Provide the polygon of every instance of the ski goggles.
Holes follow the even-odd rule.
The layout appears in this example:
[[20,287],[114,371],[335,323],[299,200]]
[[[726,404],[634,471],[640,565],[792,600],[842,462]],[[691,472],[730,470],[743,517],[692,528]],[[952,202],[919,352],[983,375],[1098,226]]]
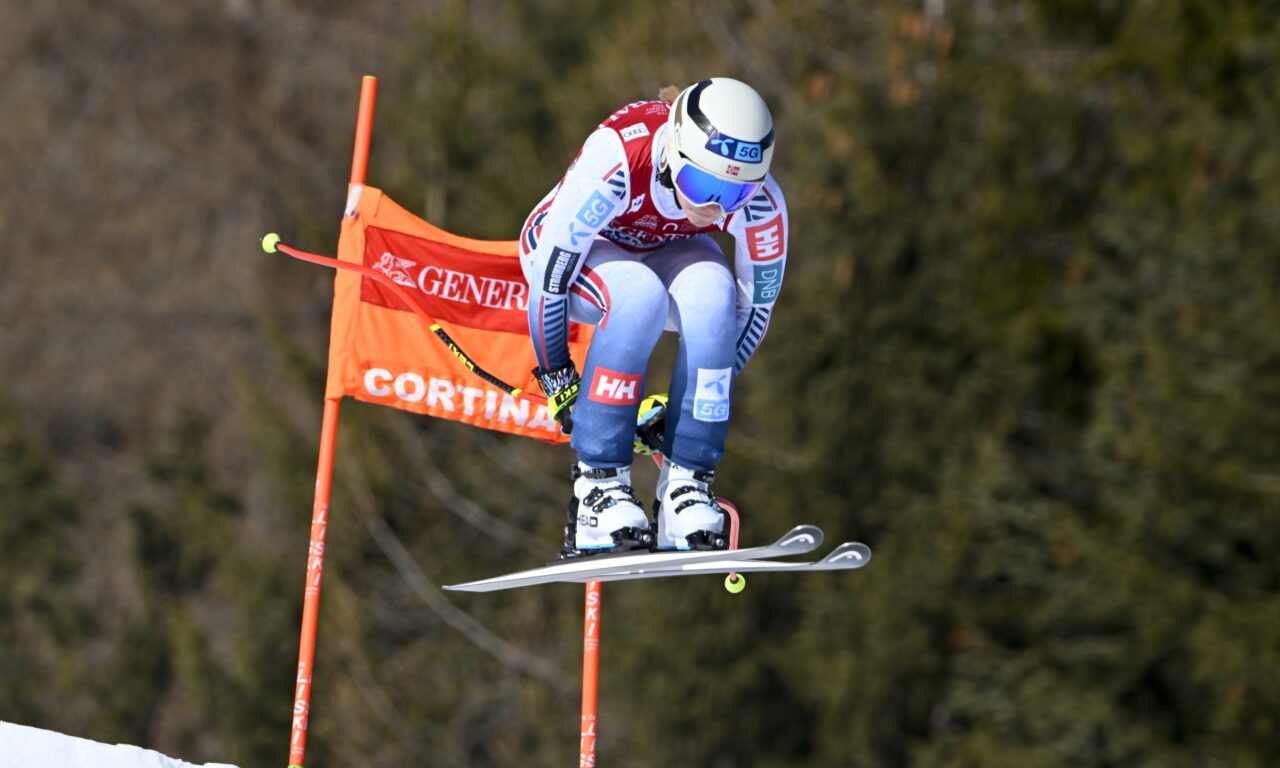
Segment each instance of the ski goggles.
[[675,185],[686,199],[694,205],[699,206],[716,203],[727,213],[738,210],[759,191],[763,182],[736,182],[720,178],[694,165],[681,155],[685,161],[673,179]]

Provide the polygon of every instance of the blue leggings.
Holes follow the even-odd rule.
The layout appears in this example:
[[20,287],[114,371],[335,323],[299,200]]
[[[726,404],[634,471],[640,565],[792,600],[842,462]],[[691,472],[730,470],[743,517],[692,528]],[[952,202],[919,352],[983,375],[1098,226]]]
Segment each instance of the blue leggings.
[[[571,442],[582,462],[597,469],[630,466],[633,455],[633,435],[650,355],[664,329],[679,333],[679,352],[670,386],[663,453],[676,463],[697,470],[713,470],[720,461],[729,424],[729,407],[736,343],[736,285],[718,244],[709,236],[703,235],[672,243],[645,254],[632,253],[601,237],[596,237],[570,293],[569,312],[573,321],[597,326],[582,373],[582,386],[573,414],[574,427]],[[540,299],[541,280],[531,280],[531,302]]]

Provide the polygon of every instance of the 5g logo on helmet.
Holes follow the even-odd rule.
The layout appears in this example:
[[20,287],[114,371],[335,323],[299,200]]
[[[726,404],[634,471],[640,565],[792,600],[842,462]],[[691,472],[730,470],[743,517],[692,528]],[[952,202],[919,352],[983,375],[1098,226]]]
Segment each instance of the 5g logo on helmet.
[[723,134],[718,131],[714,131],[705,145],[706,149],[739,162],[756,163],[762,162],[763,150],[761,142],[746,142]]

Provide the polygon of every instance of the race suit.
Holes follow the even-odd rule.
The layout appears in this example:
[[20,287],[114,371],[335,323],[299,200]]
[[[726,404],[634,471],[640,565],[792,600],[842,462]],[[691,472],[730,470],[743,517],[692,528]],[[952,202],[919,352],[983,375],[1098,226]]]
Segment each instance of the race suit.
[[[729,420],[732,383],[762,342],[783,280],[787,241],[787,216],[783,193],[770,175],[747,205],[702,229],[691,224],[657,173],[666,147],[668,102],[642,101],[620,108],[591,134],[563,178],[531,212],[521,231],[520,246],[524,275],[530,286],[529,325],[540,368],[551,371],[569,364],[569,320],[598,326],[583,367],[581,391],[573,411],[572,445],[581,461],[595,468],[617,468],[631,464],[635,423],[650,354],[664,328],[679,333],[680,346],[669,394],[663,453],[678,465],[705,472],[714,469],[722,456]],[[732,234],[736,243],[732,273],[716,241],[707,233],[716,230]]]

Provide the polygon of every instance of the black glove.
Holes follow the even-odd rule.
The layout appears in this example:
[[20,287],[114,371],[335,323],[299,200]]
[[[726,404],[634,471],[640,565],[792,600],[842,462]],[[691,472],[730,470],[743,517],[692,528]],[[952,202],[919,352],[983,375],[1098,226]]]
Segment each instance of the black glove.
[[572,410],[578,396],[580,381],[580,376],[574,364],[571,360],[567,365],[549,372],[537,367],[532,371],[548,401],[549,413],[560,425],[564,434],[570,434],[572,430]]

